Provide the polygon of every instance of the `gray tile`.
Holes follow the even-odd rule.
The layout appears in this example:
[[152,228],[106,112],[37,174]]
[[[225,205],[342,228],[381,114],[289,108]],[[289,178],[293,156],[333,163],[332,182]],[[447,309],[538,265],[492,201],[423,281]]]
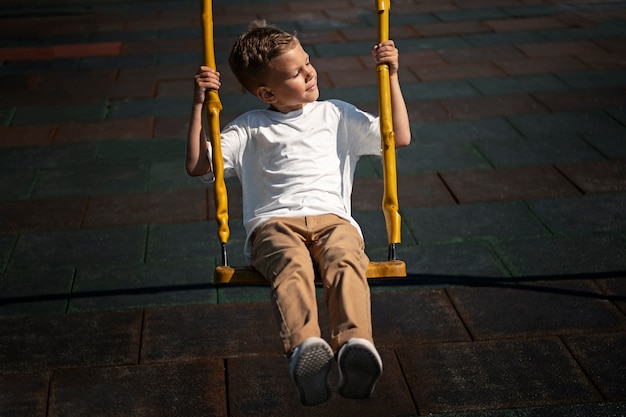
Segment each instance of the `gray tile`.
[[74,279],[74,270],[70,268],[63,269],[0,272],[0,315],[60,314],[66,313],[67,303]]
[[559,237],[528,239],[518,239],[498,243],[496,248],[502,259],[514,276],[529,277],[546,277],[603,273],[609,273],[626,270],[626,238],[612,234],[600,234],[598,235]]
[[223,360],[215,359],[199,363],[185,363],[144,366],[70,369],[58,371],[52,383],[50,392],[49,417],[94,415],[152,417],[182,415],[191,417],[210,416],[227,417],[226,392]]
[[31,369],[42,369],[75,366],[96,366],[130,364],[136,363],[139,351],[142,311],[128,311],[124,312],[88,313],[77,315],[56,315],[28,317],[0,317],[0,372],[13,372]]
[[448,293],[472,336],[473,340],[481,340],[514,337],[527,337],[545,335],[568,334],[595,331],[617,331],[626,329],[626,318],[599,290],[591,281],[555,281],[541,282],[495,282],[491,284],[487,282],[482,286],[474,288],[449,288]]
[[[447,144],[458,143],[468,143],[480,140],[482,141],[487,140],[500,141],[504,143],[522,138],[518,131],[514,129],[508,121],[504,118],[486,118],[488,119],[464,120],[424,123],[417,125],[414,129],[415,133],[413,141],[422,144],[432,144],[443,143]],[[404,152],[403,148],[400,152]]]
[[483,94],[488,95],[495,95],[518,94],[549,91],[558,91],[567,90],[569,87],[557,77],[551,74],[540,74],[538,75],[528,75],[514,76],[495,78],[484,78],[469,80],[470,83]]
[[587,402],[602,401],[602,397],[594,388],[560,341],[556,338],[532,339],[422,345],[403,348],[398,351],[398,356],[421,414],[496,409],[507,409],[546,405],[569,404],[573,402]]
[[78,270],[69,305],[69,311],[73,312],[103,309],[109,309],[204,303],[217,303],[216,291],[212,284],[213,279],[212,270],[203,260],[186,260],[171,262],[158,262],[135,266],[86,268]]
[[621,230],[626,231],[626,193],[588,195],[528,201],[529,207],[554,234],[561,236],[576,234],[588,235],[599,232],[609,232]]
[[437,172],[444,171],[452,171],[470,169],[488,169],[492,167],[473,145],[465,143],[436,143],[424,145],[417,143],[398,151],[396,159],[397,171],[398,175],[406,175]]
[[21,235],[9,262],[9,269],[29,269],[45,267],[64,267],[94,265],[121,264],[137,264],[143,262],[145,253],[146,227],[135,227],[45,232],[41,233],[27,233]]
[[404,218],[412,234],[420,243],[449,242],[456,242],[475,239],[505,239],[513,236],[517,237],[548,236],[548,231],[534,217],[524,204],[519,202],[499,202],[497,203],[483,203],[452,206],[409,208],[403,210]]

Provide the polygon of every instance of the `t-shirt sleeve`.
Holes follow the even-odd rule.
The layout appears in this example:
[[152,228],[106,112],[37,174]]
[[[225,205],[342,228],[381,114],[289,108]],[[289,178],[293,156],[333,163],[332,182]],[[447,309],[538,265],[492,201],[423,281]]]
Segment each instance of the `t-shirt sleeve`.
[[343,119],[345,122],[347,134],[351,145],[351,153],[361,156],[366,155],[381,155],[381,148],[380,127],[379,118],[369,113],[359,109],[355,105],[337,100],[337,104],[341,110]]

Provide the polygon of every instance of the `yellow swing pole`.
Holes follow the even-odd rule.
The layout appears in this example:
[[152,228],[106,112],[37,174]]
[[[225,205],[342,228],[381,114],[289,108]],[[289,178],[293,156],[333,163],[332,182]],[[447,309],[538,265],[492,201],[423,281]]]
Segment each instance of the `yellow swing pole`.
[[[208,121],[209,136],[212,148],[212,169],[215,177],[214,188],[214,196],[216,211],[216,219],[218,226],[218,237],[222,247],[222,265],[228,265],[226,245],[230,236],[230,231],[228,223],[228,202],[227,191],[224,179],[224,165],[221,148],[220,125],[219,117],[222,106],[217,90],[207,92],[205,103]],[[204,65],[216,70],[213,36],[212,0],[203,0],[202,7],[202,13],[204,48]]]
[[[376,70],[378,79],[379,109],[383,165],[383,171],[384,191],[382,205],[387,230],[389,249],[388,260],[396,260],[395,245],[401,241],[401,217],[398,211],[399,207],[397,191],[396,161],[395,152],[395,138],[393,127],[389,73],[389,64],[378,64]],[[389,40],[389,16],[390,0],[376,0],[378,15],[378,43]]]

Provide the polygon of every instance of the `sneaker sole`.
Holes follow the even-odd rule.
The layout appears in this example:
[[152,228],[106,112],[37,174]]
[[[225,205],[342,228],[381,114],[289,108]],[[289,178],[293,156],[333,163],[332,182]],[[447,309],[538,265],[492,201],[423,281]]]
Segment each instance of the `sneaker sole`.
[[295,367],[293,378],[298,390],[300,400],[303,405],[311,406],[321,404],[329,400],[331,396],[331,391],[328,376],[333,363],[334,357],[333,353],[328,345],[320,344],[314,344],[304,348]]
[[360,346],[352,346],[342,356],[339,365],[342,376],[342,384],[339,389],[339,394],[345,398],[356,399],[363,399],[369,397],[373,391],[376,384],[383,373],[376,355],[368,349]]

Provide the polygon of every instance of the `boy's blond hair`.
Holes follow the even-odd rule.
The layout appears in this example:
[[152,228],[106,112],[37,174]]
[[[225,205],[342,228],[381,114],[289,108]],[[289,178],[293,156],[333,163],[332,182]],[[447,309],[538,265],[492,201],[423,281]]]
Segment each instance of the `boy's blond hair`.
[[229,58],[229,66],[240,83],[252,94],[256,94],[256,89],[265,83],[270,61],[274,58],[295,47],[297,40],[296,36],[273,26],[267,25],[266,20],[255,20],[250,25],[247,32],[243,33],[237,40],[232,49]]

